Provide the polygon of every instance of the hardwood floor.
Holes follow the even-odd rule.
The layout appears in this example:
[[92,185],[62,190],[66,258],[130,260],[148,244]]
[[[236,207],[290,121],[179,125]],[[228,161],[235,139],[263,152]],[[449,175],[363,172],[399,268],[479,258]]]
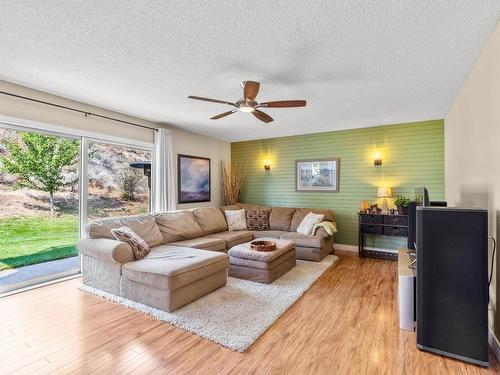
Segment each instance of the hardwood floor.
[[79,279],[68,281],[0,299],[0,374],[78,374],[344,374],[467,374],[500,373],[500,365],[490,352],[491,367],[486,369],[416,350],[414,333],[399,330],[396,300],[396,262],[358,258],[341,252],[339,261],[330,269],[245,353],[237,353],[150,317],[78,290]]

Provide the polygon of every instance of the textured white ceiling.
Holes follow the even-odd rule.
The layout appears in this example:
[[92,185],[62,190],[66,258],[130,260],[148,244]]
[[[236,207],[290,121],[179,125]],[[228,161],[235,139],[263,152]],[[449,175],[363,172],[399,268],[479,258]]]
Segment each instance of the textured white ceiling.
[[[327,0],[249,1],[127,1],[117,0],[87,1],[43,1],[3,0],[0,4],[0,78],[100,106],[232,141],[317,132],[438,118],[443,118],[500,16],[500,0],[338,1]],[[241,97],[241,80],[256,80],[262,82],[258,101],[285,99],[306,99],[309,107],[296,109],[266,109],[276,120],[266,126],[249,114],[238,113],[217,121],[207,119],[232,107],[188,100],[189,94],[233,101]]]

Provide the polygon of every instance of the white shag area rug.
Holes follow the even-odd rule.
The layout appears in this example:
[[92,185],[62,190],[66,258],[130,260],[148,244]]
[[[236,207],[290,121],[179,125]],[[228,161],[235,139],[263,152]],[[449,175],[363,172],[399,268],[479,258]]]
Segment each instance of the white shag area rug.
[[243,352],[275,322],[339,257],[330,254],[320,262],[313,262],[298,260],[296,267],[271,284],[267,285],[229,277],[225,286],[171,313],[160,310],[138,303],[86,285],[81,285],[80,289],[149,315],[161,321],[169,323],[226,347],[239,352]]

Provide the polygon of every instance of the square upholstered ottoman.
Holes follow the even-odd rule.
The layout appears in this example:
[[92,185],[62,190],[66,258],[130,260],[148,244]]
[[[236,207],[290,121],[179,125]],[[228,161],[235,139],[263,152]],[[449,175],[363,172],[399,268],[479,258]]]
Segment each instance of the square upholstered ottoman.
[[238,245],[231,248],[228,253],[230,259],[229,276],[261,283],[270,284],[296,266],[295,248],[295,242],[289,240],[285,240],[270,238],[259,238],[259,240],[268,240],[276,243],[276,250],[271,252],[260,252],[252,250],[249,242]]

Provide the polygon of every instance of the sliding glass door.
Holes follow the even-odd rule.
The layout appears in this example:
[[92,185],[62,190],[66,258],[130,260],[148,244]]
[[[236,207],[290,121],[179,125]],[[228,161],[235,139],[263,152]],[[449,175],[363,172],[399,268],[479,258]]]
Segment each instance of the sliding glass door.
[[36,131],[9,125],[0,125],[0,294],[65,276],[77,274],[80,270],[79,254],[76,248],[77,241],[84,233],[85,224],[104,218],[149,213],[151,197],[150,190],[152,145],[148,148],[56,133]]
[[79,262],[76,246],[79,236],[79,177],[80,139],[63,136],[59,134],[0,128],[0,293],[49,280],[55,275],[63,276],[78,272]]
[[88,140],[87,205],[87,223],[103,218],[149,213],[150,207],[151,152],[140,148],[115,144],[100,141]]

